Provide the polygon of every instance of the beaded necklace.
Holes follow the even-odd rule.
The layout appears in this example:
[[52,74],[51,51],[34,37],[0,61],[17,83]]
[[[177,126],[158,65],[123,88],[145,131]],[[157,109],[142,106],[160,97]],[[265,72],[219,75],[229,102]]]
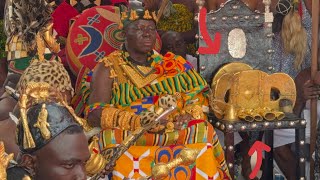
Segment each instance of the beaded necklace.
[[129,65],[134,69],[141,75],[145,77],[146,77],[151,74],[155,72],[156,71],[151,65],[154,60],[153,55],[154,57],[154,52],[152,51],[147,53],[147,59],[146,63],[142,63],[133,59],[129,54],[126,49],[124,45],[122,48],[121,55],[122,57],[126,62]]
[[147,53],[147,59],[146,63],[144,63],[134,60],[129,54],[124,44],[122,47],[122,56],[125,61],[132,65],[147,66],[149,66],[150,68],[152,61],[153,63],[153,58],[154,52],[152,51]]

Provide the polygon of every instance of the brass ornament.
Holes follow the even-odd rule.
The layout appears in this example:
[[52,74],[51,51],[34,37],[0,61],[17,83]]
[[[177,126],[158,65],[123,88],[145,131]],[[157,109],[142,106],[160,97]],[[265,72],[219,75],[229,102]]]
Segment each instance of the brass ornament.
[[41,133],[42,137],[46,140],[50,139],[51,135],[51,133],[48,128],[50,126],[48,122],[47,121],[48,116],[48,112],[46,108],[46,104],[42,104],[42,107],[40,112],[38,116],[38,119],[36,124],[34,124],[34,127],[39,128]]
[[230,121],[234,121],[238,120],[238,116],[236,115],[239,115],[237,111],[236,113],[236,110],[233,104],[231,104],[227,106],[225,116],[224,118],[229,120]]
[[156,114],[159,115],[163,113],[164,109],[162,107],[158,107],[155,111]]
[[1,140],[0,143],[0,180],[5,180],[7,179],[7,175],[6,170],[8,166],[10,161],[13,159],[14,155],[13,153],[12,153],[8,155],[5,153],[5,149],[4,144]]

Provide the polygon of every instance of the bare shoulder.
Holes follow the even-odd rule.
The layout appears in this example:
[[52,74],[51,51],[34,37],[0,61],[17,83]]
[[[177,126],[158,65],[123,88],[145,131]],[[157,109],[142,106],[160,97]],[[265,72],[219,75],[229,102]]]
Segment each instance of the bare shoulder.
[[104,62],[99,62],[95,68],[93,72],[92,81],[93,84],[97,83],[95,82],[107,81],[109,78],[110,71],[109,68],[107,68]]
[[95,68],[93,72],[92,79],[90,85],[90,91],[91,91],[89,99],[89,103],[102,102],[109,102],[112,89],[113,78],[112,80],[110,77],[110,69],[107,67],[106,67],[104,62],[99,62]]

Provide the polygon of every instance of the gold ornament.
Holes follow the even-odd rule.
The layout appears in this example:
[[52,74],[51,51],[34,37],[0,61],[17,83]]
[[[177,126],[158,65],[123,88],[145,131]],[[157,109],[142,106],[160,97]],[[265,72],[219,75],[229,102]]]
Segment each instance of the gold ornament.
[[179,166],[179,165],[183,165],[188,166],[195,162],[199,153],[199,151],[200,150],[184,148],[186,149],[182,149],[177,158],[166,164],[162,163],[156,164],[152,169],[152,178],[156,180],[161,180],[166,178],[169,174],[171,170],[172,169]]
[[145,77],[142,75],[136,70],[129,65],[123,64],[121,66],[123,70],[129,78],[133,83],[133,84],[139,88],[141,88],[149,84],[153,81],[159,77],[159,74],[154,74],[152,73]]
[[[152,20],[152,19],[155,20],[156,24],[158,22],[158,18],[155,12],[154,12],[150,13],[153,14],[151,16],[149,11],[150,10],[145,10],[143,15],[142,17],[138,17],[140,16],[138,15],[136,10],[131,10],[130,12],[129,19],[130,21],[134,21],[139,19]],[[127,20],[128,18],[128,12],[126,11],[122,12],[121,11],[121,16],[119,25],[119,29],[122,29],[124,25],[123,26],[123,22]]]
[[234,121],[238,120],[237,113],[235,109],[234,105],[230,104],[226,109],[226,111],[225,115],[223,119],[225,120]]
[[220,68],[215,74],[212,80],[211,88],[214,90],[218,79],[220,79],[222,75],[229,73],[231,74],[235,74],[235,73],[247,70],[250,70],[254,69],[250,66],[244,63],[238,62],[232,62],[234,63],[229,63]]
[[53,33],[53,23],[49,23],[46,27],[46,28],[41,31],[43,37],[43,41],[44,41],[46,46],[54,53],[58,53],[60,50],[60,45],[53,36],[52,31]]
[[46,108],[46,104],[42,104],[42,107],[40,112],[38,116],[38,120],[36,124],[34,124],[34,128],[35,127],[39,128],[41,133],[42,137],[46,140],[50,139],[51,135],[51,134],[48,128],[50,126],[48,122],[47,121],[48,116],[48,112]]
[[45,50],[46,46],[45,48],[45,43],[40,34],[41,33],[37,33],[36,37],[36,41],[37,47],[38,58],[40,61],[44,61],[45,60],[44,56]]
[[92,127],[88,124],[87,120],[84,119],[77,116],[73,108],[67,104],[67,102],[63,100],[61,100],[60,103],[64,106],[66,107],[69,112],[74,118],[75,121],[81,126],[82,126],[85,131],[88,132],[92,130]]
[[124,20],[128,18],[127,12],[121,12],[121,20]]
[[[152,123],[144,127],[139,127],[123,140],[123,141],[119,146],[118,145],[116,150],[113,154],[108,163],[111,164],[115,163],[129,148],[131,146],[147,131],[151,129],[157,123],[159,123],[160,119],[166,116],[172,112],[176,107],[170,107],[170,108],[165,110],[162,114],[154,119],[152,119]],[[99,179],[101,176],[101,174],[96,174],[96,175],[91,178],[93,179]],[[106,172],[105,172],[106,174],[110,173],[110,169]]]
[[31,134],[30,131],[28,124],[27,117],[27,106],[28,98],[26,94],[23,94],[20,99],[19,102],[20,109],[20,113],[22,121],[22,125],[24,130],[23,141],[23,147],[26,149],[33,148],[35,147],[35,143]]
[[174,123],[172,122],[168,122],[166,125],[166,132],[173,132],[174,130]]
[[[210,104],[215,114],[218,118],[228,120],[231,116],[233,118],[229,120],[235,120],[234,117],[238,117],[238,119],[246,120],[250,122],[254,120],[256,121],[280,119],[284,118],[284,113],[279,113],[281,108],[280,106],[284,99],[294,105],[296,98],[296,93],[294,81],[291,77],[283,73],[277,73],[269,75],[268,74],[258,70],[248,70],[240,71],[233,73],[232,69],[233,65],[226,66],[226,73],[222,73],[224,66],[218,75],[220,78],[214,78],[215,82],[213,85],[213,94],[210,98]],[[232,111],[236,114],[230,114],[230,105],[234,106]],[[241,68],[247,69],[248,67],[244,66]]]
[[139,15],[138,17],[136,10],[131,10],[130,12],[130,16],[129,20],[134,21],[138,19],[139,19]]
[[[24,130],[23,145],[25,149],[34,148],[35,144],[30,131],[27,120],[27,107],[40,102],[53,101],[59,103],[65,107],[74,118],[77,123],[83,127],[85,131],[89,132],[92,128],[88,125],[87,121],[77,116],[72,108],[66,102],[62,96],[60,92],[58,92],[51,88],[48,83],[40,82],[29,82],[26,87],[23,94],[21,96],[19,101],[20,111],[22,121],[22,125]],[[33,126],[39,128],[44,139],[50,139],[50,132],[47,127],[50,125],[47,122],[48,111],[45,108],[45,104],[44,103],[38,117],[38,122]]]
[[99,149],[98,138],[95,136],[94,136],[91,143],[90,143],[89,147],[89,151],[91,154],[90,158],[87,162],[85,166],[86,171],[88,175],[94,175],[102,171],[106,165],[107,164],[107,160],[104,158],[102,154],[100,154]]
[[33,180],[29,177],[31,176],[25,175],[22,180]]
[[38,58],[40,61],[44,61],[45,60],[44,56],[46,47],[47,47],[54,53],[58,53],[60,50],[60,45],[52,35],[53,23],[49,23],[46,27],[37,33],[36,37],[36,41]]
[[155,11],[153,11],[152,14],[153,19],[156,21],[157,24],[159,20],[157,16]]
[[7,175],[6,171],[7,167],[8,166],[10,161],[13,159],[14,155],[13,153],[12,153],[8,155],[6,155],[5,150],[4,144],[1,140],[0,142],[0,180],[5,180],[7,179]]
[[145,19],[152,19],[152,17],[149,12],[149,10],[146,10],[143,17]]
[[194,119],[204,119],[202,120],[206,119],[206,118],[205,114],[204,114],[201,106],[199,105],[187,105],[184,109],[186,113],[190,114]]
[[159,115],[163,113],[164,109],[162,107],[158,107],[155,111],[156,114]]

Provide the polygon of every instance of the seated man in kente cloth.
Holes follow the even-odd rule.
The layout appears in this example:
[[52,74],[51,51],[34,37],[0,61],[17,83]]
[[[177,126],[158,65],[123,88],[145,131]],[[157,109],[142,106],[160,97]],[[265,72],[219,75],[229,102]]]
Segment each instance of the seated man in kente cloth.
[[69,107],[61,94],[52,90],[49,91],[50,86],[46,83],[34,83],[32,82],[28,84],[24,93],[20,95],[19,106],[21,117],[17,129],[17,143],[20,149],[20,153],[16,164],[11,164],[7,170],[7,180],[18,180],[24,178],[28,180],[25,175],[32,179],[61,180],[83,180],[87,179],[85,168],[86,163],[90,156],[87,139],[82,127],[82,122],[75,115],[70,105]]
[[214,128],[208,123],[206,114],[209,110],[207,97],[209,88],[206,82],[185,59],[172,53],[168,53],[162,56],[153,50],[156,38],[156,15],[146,10],[132,10],[122,13],[120,26],[125,34],[125,41],[121,50],[117,50],[101,60],[91,73],[83,79],[82,95],[87,106],[84,113],[89,122],[93,126],[103,128],[99,135],[99,149],[102,154],[108,148],[121,143],[128,134],[139,127],[144,127],[164,108],[173,104],[177,106],[177,110],[164,119],[150,131],[146,133],[135,142],[135,146],[131,147],[117,162],[113,175],[113,179],[134,178],[150,175],[151,167],[159,162],[170,162],[176,155],[175,146],[202,149],[194,167],[185,167],[185,177],[178,168],[170,174],[179,178],[190,179],[208,178],[221,179],[228,178],[228,173],[223,152]]

